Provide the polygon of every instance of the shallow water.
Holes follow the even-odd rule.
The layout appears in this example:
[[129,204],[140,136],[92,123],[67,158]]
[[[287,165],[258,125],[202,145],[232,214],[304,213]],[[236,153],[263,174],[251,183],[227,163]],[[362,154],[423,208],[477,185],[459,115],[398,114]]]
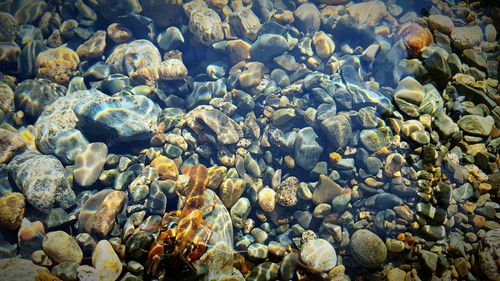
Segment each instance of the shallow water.
[[62,1],[12,0],[0,1],[0,279],[129,280],[499,280],[499,172],[500,118],[498,84],[500,6],[494,1],[466,1],[226,0],[92,0]]

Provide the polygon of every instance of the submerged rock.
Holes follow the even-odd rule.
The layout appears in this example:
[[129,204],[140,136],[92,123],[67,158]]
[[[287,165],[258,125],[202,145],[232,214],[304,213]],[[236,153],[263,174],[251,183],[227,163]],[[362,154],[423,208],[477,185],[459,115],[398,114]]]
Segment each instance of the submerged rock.
[[226,115],[222,112],[210,106],[199,106],[188,113],[184,118],[187,125],[201,136],[203,136],[212,142],[224,145],[237,143],[243,135],[240,125]]
[[38,77],[46,78],[56,83],[61,84],[67,84],[71,78],[77,73],[77,67],[80,62],[78,54],[74,51],[66,47],[57,47],[59,48],[50,49],[39,53],[36,59],[37,73]]
[[377,268],[381,267],[384,263],[386,259],[387,255],[387,249],[385,244],[377,235],[370,231],[365,229],[355,231],[351,237],[350,248],[351,252],[355,260],[362,266],[368,268]]
[[74,109],[74,113],[78,119],[77,126],[85,135],[92,136],[109,144],[113,144],[125,142],[136,141],[149,140],[153,134],[152,130],[156,123],[159,112],[159,107],[148,98],[140,95],[127,96],[109,97],[96,100],[90,100],[76,105]]
[[103,143],[90,143],[84,151],[79,152],[76,156],[75,161],[75,168],[73,172],[75,182],[79,185],[85,187],[89,186],[96,182],[103,168],[105,163],[108,150],[107,146]]
[[66,177],[64,166],[55,157],[40,154],[34,151],[27,151],[22,154],[15,156],[8,165],[9,172],[17,186],[19,187],[29,203],[40,211],[47,214],[52,210],[54,203],[58,203],[62,208],[70,208],[75,202],[76,197]]

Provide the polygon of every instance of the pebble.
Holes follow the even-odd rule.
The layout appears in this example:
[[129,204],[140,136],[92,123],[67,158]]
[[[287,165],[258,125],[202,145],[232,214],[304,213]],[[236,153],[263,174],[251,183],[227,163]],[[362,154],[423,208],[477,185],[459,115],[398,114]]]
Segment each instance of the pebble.
[[312,39],[316,53],[317,56],[323,59],[331,56],[335,50],[335,44],[331,37],[327,35],[322,31],[320,31],[315,33]]
[[250,258],[260,260],[266,259],[268,256],[268,246],[264,245],[260,243],[252,243],[247,249],[247,253]]
[[318,141],[319,139],[318,135],[315,133],[314,129],[310,127],[306,127],[298,131],[297,136],[295,140],[294,147],[294,158],[296,165],[308,171],[314,168],[314,166],[318,163],[320,156],[323,152],[323,148]]
[[56,263],[69,262],[73,262],[78,264],[82,261],[83,253],[77,243],[72,236],[63,231],[54,231],[46,234],[43,240],[42,246],[45,253]]
[[465,26],[463,27],[457,27],[453,28],[450,36],[452,44],[456,48],[460,50],[470,49],[479,45],[483,39],[483,33],[480,27],[476,26]]
[[246,186],[245,182],[241,179],[237,178],[226,178],[221,184],[219,188],[220,192],[219,193],[220,198],[225,206],[230,209],[240,198],[245,190],[245,186]]
[[259,191],[258,196],[258,200],[257,200],[260,207],[266,212],[273,212],[276,206],[276,191],[268,187],[266,187]]
[[97,30],[88,40],[82,44],[77,48],[76,52],[80,58],[99,58],[103,53],[106,46],[106,31],[102,30]]
[[92,220],[89,220],[88,223],[90,223],[90,229],[91,233],[100,237],[104,237],[108,235],[111,231],[113,227],[116,220],[116,216],[120,213],[124,205],[126,198],[125,192],[121,191],[112,191],[106,196],[98,208]]
[[342,194],[343,190],[341,186],[336,183],[329,177],[322,174],[319,176],[319,180],[313,192],[312,199],[315,204],[330,202],[334,198]]
[[23,150],[26,146],[21,137],[17,134],[10,131],[4,129],[0,129],[0,163],[2,164],[7,163],[13,158],[15,154]]
[[316,271],[321,272],[325,272],[329,271],[334,268],[337,263],[337,257],[336,252],[332,245],[327,241],[323,239],[317,239],[306,242],[301,248],[300,257],[302,262],[310,268]]
[[392,268],[387,274],[387,278],[386,276],[387,281],[392,281],[405,280],[406,276],[406,272],[401,269],[397,268]]
[[436,30],[443,33],[447,34],[451,33],[454,27],[454,24],[451,18],[447,16],[443,15],[430,15],[429,18],[429,26],[432,30]]
[[51,80],[52,82],[64,85],[68,83],[71,77],[75,76],[77,67],[80,62],[78,54],[74,51],[66,47],[57,47],[59,48],[50,49],[39,53],[36,59],[37,76]]
[[18,229],[21,225],[25,212],[25,200],[24,196],[20,193],[12,192],[0,198],[0,226],[7,229],[12,230]]
[[38,250],[34,252],[33,252],[31,256],[31,260],[37,265],[48,267],[52,266],[53,263],[52,263],[51,259],[47,256],[43,250]]
[[289,48],[289,44],[283,36],[275,34],[261,34],[257,39],[252,45],[249,52],[251,59],[257,61],[265,63],[278,56],[282,54]]
[[425,250],[421,250],[420,253],[422,260],[423,258],[424,263],[427,267],[429,269],[432,271],[436,271],[437,267],[438,259],[438,255],[435,253]]
[[187,78],[188,74],[188,71],[182,60],[174,58],[171,58],[166,60],[162,62],[161,63],[158,69],[159,78],[165,80],[176,80],[183,79]]
[[[370,231],[365,229],[360,229],[353,233],[350,240],[350,246],[351,252],[355,260],[362,266],[368,268],[377,268],[381,267],[384,263],[386,259],[387,255],[387,248],[385,244],[377,235]],[[365,253],[371,253],[368,255]]]
[[177,180],[177,179],[179,175],[179,171],[174,161],[165,156],[161,155],[157,157],[150,163],[151,167],[155,169],[158,174],[159,178],[162,180],[169,180],[167,179]]
[[53,267],[51,273],[55,276],[59,278],[64,281],[77,281],[78,279],[77,272],[79,265],[79,264],[72,262],[63,262]]
[[106,144],[97,142],[98,143],[92,143],[87,146],[85,150],[78,153],[75,158],[75,167],[73,171],[74,179],[77,184],[83,187],[88,187],[95,183],[99,177],[101,173],[105,163],[108,150]]
[[122,271],[122,264],[120,258],[118,257],[110,243],[106,240],[100,240],[97,244],[92,255],[92,265],[96,270],[96,274],[99,276],[100,280],[117,280],[120,275]]
[[264,64],[263,64],[259,62],[251,62],[246,64],[245,65],[244,70],[243,70],[238,79],[240,86],[244,88],[253,88],[259,85],[261,81],[262,77],[264,73]]
[[294,17],[299,29],[305,33],[313,33],[319,30],[321,24],[320,17],[320,12],[315,4],[309,3],[304,3],[297,8],[294,12]]
[[189,30],[201,44],[208,46],[224,39],[224,35],[222,27],[222,22],[218,14],[213,10],[207,7],[198,7],[197,9],[193,9],[189,15]]
[[366,1],[368,2],[358,3],[349,6],[346,10],[348,14],[354,18],[359,25],[364,26],[376,26],[388,12],[385,5],[382,1]]
[[285,179],[280,183],[276,189],[276,193],[275,197],[278,204],[282,206],[287,207],[295,206],[298,201],[297,196],[297,192],[299,188],[300,184],[299,180],[296,177],[292,176]]
[[466,115],[459,119],[457,123],[459,127],[467,133],[475,135],[483,136],[487,136],[491,133],[494,123],[494,119],[490,116],[484,117],[476,115]]
[[123,25],[119,23],[111,23],[107,28],[107,33],[111,40],[116,43],[123,43],[129,41],[133,36],[132,31]]

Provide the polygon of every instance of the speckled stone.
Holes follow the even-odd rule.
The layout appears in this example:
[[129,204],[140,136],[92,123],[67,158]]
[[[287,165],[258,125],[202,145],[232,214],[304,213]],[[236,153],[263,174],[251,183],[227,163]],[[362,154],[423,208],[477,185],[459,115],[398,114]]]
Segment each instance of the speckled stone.
[[21,193],[13,192],[6,195],[0,198],[0,226],[4,228],[12,230],[16,229],[20,227],[25,213],[25,201],[24,197]]
[[19,187],[29,203],[43,213],[49,213],[53,207],[54,203],[58,203],[62,208],[70,208],[75,202],[76,197],[66,177],[64,166],[55,157],[40,154],[30,150],[14,157],[8,165],[9,172],[17,186]]
[[17,152],[18,153],[27,147],[22,138],[17,134],[13,132],[5,130],[0,128],[0,164],[8,163],[14,156]]
[[72,76],[76,74],[78,63],[79,65],[80,61],[78,54],[73,50],[66,47],[57,47],[59,48],[50,49],[46,51],[41,52],[36,59],[37,71],[37,76],[49,79],[53,82],[60,84],[67,84]]

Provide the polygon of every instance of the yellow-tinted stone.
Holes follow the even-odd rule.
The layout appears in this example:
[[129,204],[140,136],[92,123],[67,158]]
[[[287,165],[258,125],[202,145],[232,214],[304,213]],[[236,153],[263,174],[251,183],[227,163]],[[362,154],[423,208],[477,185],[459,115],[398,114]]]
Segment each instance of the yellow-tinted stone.
[[179,173],[178,169],[174,161],[165,156],[161,155],[153,160],[150,165],[152,167],[156,170],[158,174],[160,179],[164,180],[169,179],[177,180]]
[[46,78],[56,83],[60,84],[64,84],[68,83],[71,77],[76,73],[77,67],[80,61],[77,53],[71,49],[64,47],[57,47],[59,48],[50,49],[40,53],[36,58],[37,74],[40,77]]
[[227,172],[227,168],[224,166],[213,166],[209,168],[208,167],[208,172],[210,179],[207,185],[207,187],[213,189],[217,189],[223,181],[226,176]]
[[315,33],[312,39],[313,41],[314,46],[316,50],[316,55],[321,58],[326,58],[330,56],[331,56],[335,49],[335,45],[332,39],[326,34],[322,31],[320,31]]
[[20,193],[14,192],[6,195],[0,198],[0,227],[3,227],[12,230],[16,229],[20,227],[24,216],[25,210],[25,203],[24,196]]
[[338,153],[337,152],[333,152],[329,154],[329,158],[332,163],[338,163],[341,159],[342,161],[342,156]]

